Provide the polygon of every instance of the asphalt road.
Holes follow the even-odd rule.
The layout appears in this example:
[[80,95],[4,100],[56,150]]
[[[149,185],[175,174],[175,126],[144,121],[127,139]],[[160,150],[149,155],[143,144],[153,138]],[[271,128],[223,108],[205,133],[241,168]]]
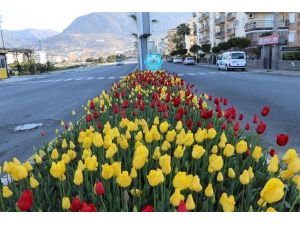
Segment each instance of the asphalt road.
[[[72,120],[71,112],[73,109],[77,112],[76,119],[83,114],[82,104],[86,104],[87,101],[100,94],[102,90],[110,88],[113,83],[137,68],[137,64],[127,64],[123,66],[110,65],[87,68],[82,68],[51,73],[43,75],[26,76],[18,78],[12,78],[4,81],[0,81],[0,166],[5,160],[9,160],[16,155],[21,160],[25,160],[32,155],[35,151],[34,149],[41,146],[55,137],[55,129],[60,127],[60,120],[68,121]],[[14,127],[29,123],[42,123],[45,125],[37,129],[27,131],[15,132]],[[46,135],[42,137],[40,132],[44,130]]]
[[[229,101],[229,105],[235,106],[239,113],[243,113],[245,117],[244,121],[248,121],[252,122],[253,115],[257,114],[263,121],[267,123],[267,128],[266,132],[263,136],[264,145],[275,147],[281,154],[283,149],[276,146],[276,135],[279,133],[285,133],[289,135],[289,143],[283,150],[291,147],[296,149],[300,154],[300,76],[277,75],[266,73],[259,73],[247,71],[246,72],[236,71],[218,71],[217,69],[195,66],[185,66],[181,64],[165,63],[162,68],[170,72],[175,72],[188,82],[195,84],[199,94],[205,92],[215,97],[226,97]],[[263,118],[260,114],[262,107],[269,104],[271,110],[268,117]]]

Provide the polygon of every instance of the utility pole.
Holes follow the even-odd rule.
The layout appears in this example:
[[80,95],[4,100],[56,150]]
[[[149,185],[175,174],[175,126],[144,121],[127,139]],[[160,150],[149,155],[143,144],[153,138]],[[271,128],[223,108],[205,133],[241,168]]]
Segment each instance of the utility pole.
[[5,47],[4,46],[4,42],[2,30],[2,25],[1,27],[2,21],[2,15],[0,15],[0,30],[1,34],[2,46],[3,51]]
[[139,56],[138,54],[139,69],[141,70],[145,70],[146,68],[146,66],[144,62],[146,58],[148,51],[148,38],[151,34],[150,21],[150,17],[149,12],[138,12],[137,15],[137,19],[138,37],[139,39],[138,44],[138,48]]
[[[272,49],[272,66],[274,69],[278,69],[279,52],[279,42],[278,44],[274,44]],[[274,12],[273,15],[273,35],[278,35],[279,33],[278,34],[279,18],[279,14],[278,12]]]

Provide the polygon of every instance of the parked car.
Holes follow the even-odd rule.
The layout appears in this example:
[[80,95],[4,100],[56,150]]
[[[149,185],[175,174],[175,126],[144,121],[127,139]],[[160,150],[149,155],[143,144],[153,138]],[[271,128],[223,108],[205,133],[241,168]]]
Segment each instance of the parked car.
[[178,57],[176,57],[175,59],[174,57],[173,63],[182,63],[182,58]]
[[168,62],[173,62],[173,58],[171,57],[166,60]]
[[124,60],[120,59],[116,61],[116,66],[119,66],[124,65]]
[[193,57],[186,57],[183,63],[185,65],[195,65],[196,62],[195,61]]
[[227,71],[236,69],[240,69],[243,71],[245,71],[246,65],[246,57],[245,52],[241,51],[227,51],[229,52],[225,52],[222,54],[221,55],[217,61],[217,70],[224,69]]

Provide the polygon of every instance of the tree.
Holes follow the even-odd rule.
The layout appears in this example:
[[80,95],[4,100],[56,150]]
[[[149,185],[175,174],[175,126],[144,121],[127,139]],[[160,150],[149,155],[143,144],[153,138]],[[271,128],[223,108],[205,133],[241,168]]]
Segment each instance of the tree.
[[200,49],[201,51],[201,47],[199,45],[195,44],[192,46],[191,47],[189,50],[191,52],[195,54],[197,54]]
[[178,55],[183,55],[187,54],[187,49],[178,49],[177,52]]
[[116,61],[116,56],[115,55],[111,55],[107,57],[106,62],[111,63]]
[[216,54],[220,53],[220,50],[218,46],[214,46],[212,49],[212,51],[215,55]]
[[209,53],[211,49],[211,44],[202,44],[201,46],[201,50],[206,53]]
[[230,38],[227,42],[227,43],[229,47],[230,48],[237,48],[241,50],[250,46],[251,42],[248,38],[236,37],[232,37],[234,38]]
[[105,61],[105,60],[101,55],[98,59],[99,64],[100,63],[104,63]]
[[218,44],[218,47],[220,51],[225,51],[229,49],[230,49],[230,47],[228,43],[226,42],[222,42]]
[[185,23],[181,23],[183,24],[178,25],[176,29],[177,30],[176,33],[180,38],[181,40],[181,42],[183,46],[184,49],[185,47],[185,35],[189,35],[190,33],[190,29]]
[[177,54],[177,50],[175,50],[171,52],[170,55],[172,56],[176,56]]

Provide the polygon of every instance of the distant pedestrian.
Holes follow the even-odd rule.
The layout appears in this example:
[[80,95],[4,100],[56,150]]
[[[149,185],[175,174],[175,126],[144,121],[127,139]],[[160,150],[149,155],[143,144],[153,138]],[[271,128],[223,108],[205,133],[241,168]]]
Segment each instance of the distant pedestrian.
[[17,65],[18,75],[21,75],[22,69],[20,65],[20,64]]

